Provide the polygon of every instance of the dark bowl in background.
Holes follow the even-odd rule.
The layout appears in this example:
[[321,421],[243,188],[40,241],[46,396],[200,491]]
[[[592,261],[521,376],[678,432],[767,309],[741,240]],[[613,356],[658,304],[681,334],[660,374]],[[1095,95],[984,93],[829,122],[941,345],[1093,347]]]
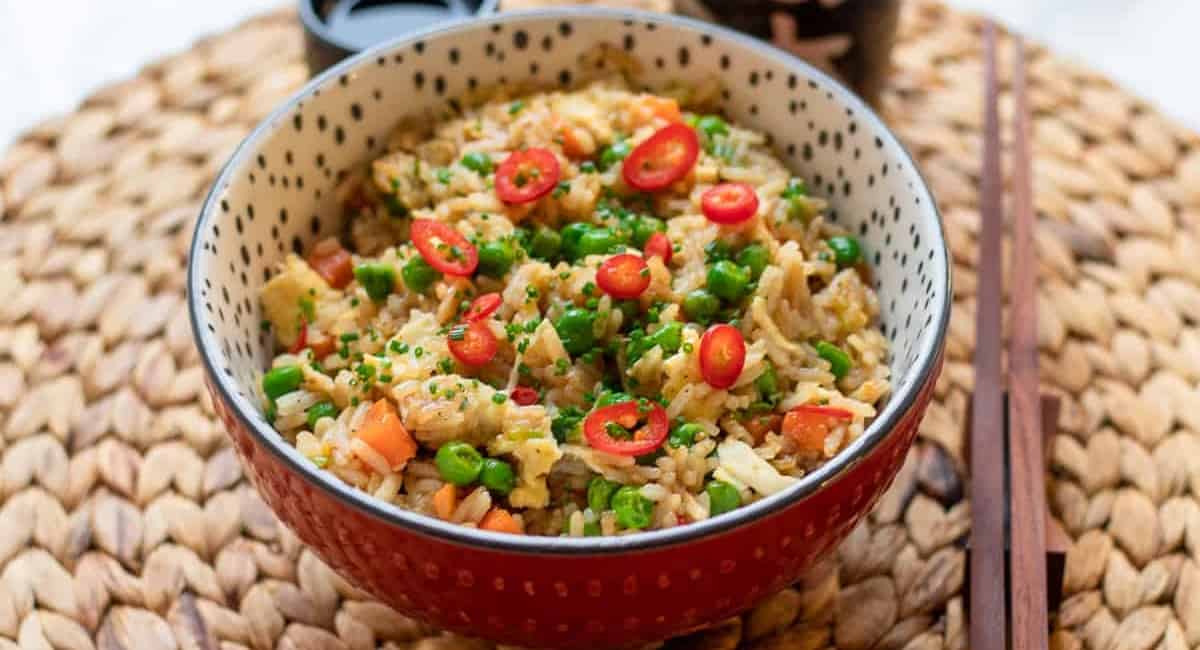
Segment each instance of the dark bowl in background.
[[[875,106],[887,75],[898,22],[900,0],[674,0],[674,9],[680,14],[711,22],[755,36],[800,57],[848,85],[869,103]],[[349,56],[390,39],[450,19],[486,15],[504,7],[503,0],[299,0],[299,13],[305,29],[307,59],[313,76]]]
[[298,12],[304,29],[306,58],[311,75],[315,75],[348,57],[378,44],[408,33],[428,28],[440,22],[489,14],[496,10],[498,0],[299,0]]

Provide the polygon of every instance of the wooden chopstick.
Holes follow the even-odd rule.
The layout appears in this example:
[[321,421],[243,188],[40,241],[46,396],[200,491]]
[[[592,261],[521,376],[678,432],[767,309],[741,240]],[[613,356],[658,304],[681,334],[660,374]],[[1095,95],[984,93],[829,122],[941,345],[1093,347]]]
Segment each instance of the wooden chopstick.
[[1010,503],[1009,518],[1011,568],[1010,579],[1012,630],[1012,649],[1017,650],[1044,649],[1048,647],[1045,512],[1045,479],[1039,381],[1036,286],[1037,278],[1037,255],[1034,241],[1029,110],[1026,88],[1024,46],[1022,40],[1015,36],[1013,82],[1014,105],[1011,208],[1012,212],[1012,237],[1008,352],[1009,480]]
[[980,188],[981,227],[977,290],[976,343],[974,359],[975,389],[973,396],[970,445],[971,499],[970,612],[969,647],[973,650],[1006,650],[1005,558],[1004,435],[1003,384],[1001,373],[1002,300],[1001,275],[1001,242],[1003,235],[1002,181],[994,25],[989,21],[984,26],[985,74],[984,138]]

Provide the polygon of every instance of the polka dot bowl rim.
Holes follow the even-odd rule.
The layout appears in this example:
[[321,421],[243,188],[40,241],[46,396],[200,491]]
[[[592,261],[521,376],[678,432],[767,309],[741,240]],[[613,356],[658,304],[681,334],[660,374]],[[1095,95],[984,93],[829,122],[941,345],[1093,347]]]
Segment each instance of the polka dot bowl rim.
[[[721,534],[771,515],[815,494],[865,458],[913,408],[926,385],[936,377],[949,324],[952,291],[949,255],[939,213],[928,185],[908,151],[872,108],[839,81],[795,56],[748,35],[710,23],[678,15],[594,7],[565,7],[509,12],[451,21],[404,35],[368,48],[317,75],[257,125],[226,162],[204,201],[190,250],[187,283],[189,312],[193,335],[213,387],[259,444],[283,461],[292,472],[349,507],[393,526],[454,543],[503,551],[573,555],[615,554],[680,544],[696,539]],[[877,417],[859,437],[831,459],[787,489],[718,517],[677,527],[623,536],[582,538],[508,535],[460,526],[383,502],[316,467],[259,417],[250,417],[260,409],[242,395],[234,378],[220,371],[220,348],[215,337],[204,328],[206,318],[200,296],[204,279],[199,259],[202,235],[221,214],[219,197],[244,162],[254,156],[258,144],[284,124],[284,118],[315,91],[337,93],[339,78],[383,55],[421,41],[428,43],[458,32],[478,28],[480,24],[512,26],[527,20],[559,20],[580,22],[595,19],[630,21],[675,27],[748,51],[815,82],[869,124],[917,179],[911,190],[922,204],[923,219],[934,219],[934,269],[941,272],[931,285],[940,298],[933,306],[932,333],[922,336],[915,360],[916,379],[893,391]]]

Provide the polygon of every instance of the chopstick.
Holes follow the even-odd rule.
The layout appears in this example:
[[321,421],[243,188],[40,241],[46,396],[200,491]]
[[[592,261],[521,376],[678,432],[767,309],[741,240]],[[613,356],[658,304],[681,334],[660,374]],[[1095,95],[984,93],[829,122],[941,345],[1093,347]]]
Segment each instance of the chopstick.
[[1008,355],[1009,479],[1010,503],[1009,518],[1011,569],[1010,581],[1012,629],[1012,649],[1017,650],[1043,649],[1048,647],[1045,515],[1046,511],[1041,402],[1039,386],[1036,285],[1037,279],[1037,257],[1035,245],[1029,134],[1029,107],[1026,89],[1024,44],[1020,37],[1014,37],[1013,95],[1014,99],[1011,209],[1013,214],[1010,291],[1010,319]]
[[1005,557],[1004,437],[1003,384],[1001,374],[1002,301],[1001,274],[1001,242],[1003,235],[1002,180],[994,24],[989,21],[984,24],[985,74],[984,136],[980,189],[981,226],[977,289],[976,344],[974,359],[975,389],[973,396],[970,447],[971,495],[970,615],[969,646],[974,650],[1006,650]]

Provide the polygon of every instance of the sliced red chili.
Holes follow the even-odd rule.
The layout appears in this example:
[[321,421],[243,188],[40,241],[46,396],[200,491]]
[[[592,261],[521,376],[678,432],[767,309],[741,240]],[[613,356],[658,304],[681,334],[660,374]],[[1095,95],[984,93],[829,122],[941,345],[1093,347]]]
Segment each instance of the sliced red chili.
[[596,274],[596,285],[607,294],[618,299],[630,299],[638,297],[648,288],[651,279],[649,269],[644,259],[635,255],[626,253],[613,256],[602,263]]
[[293,354],[297,354],[307,347],[307,339],[308,323],[302,323],[295,341],[289,349],[289,353]]
[[460,233],[447,223],[425,219],[414,219],[411,225],[411,239],[424,260],[437,271],[453,276],[469,276],[476,270],[479,261],[477,249]]
[[644,253],[648,257],[657,255],[662,259],[664,264],[669,264],[672,258],[673,252],[673,247],[669,239],[665,233],[659,232],[654,232],[647,240],[643,248]]
[[625,182],[635,189],[649,192],[663,189],[686,176],[695,164],[699,154],[699,142],[696,132],[684,123],[673,123],[659,130],[636,147],[624,161],[622,171]]
[[457,325],[451,328],[447,336],[447,345],[453,356],[460,362],[469,366],[483,366],[493,359],[497,351],[497,340],[491,330],[485,322],[476,321],[470,323]]
[[529,406],[537,403],[539,399],[538,393],[535,389],[525,386],[517,386],[510,392],[510,399],[520,406]]
[[329,238],[317,243],[311,251],[307,259],[308,264],[333,288],[340,289],[348,285],[353,278],[352,256],[335,238]]
[[759,205],[759,200],[753,187],[744,183],[722,183],[704,192],[701,198],[701,204],[702,210],[707,219],[717,224],[736,224],[747,220],[756,213]]
[[495,190],[501,201],[512,204],[521,204],[534,201],[549,193],[557,184],[561,175],[560,165],[553,152],[544,148],[531,148],[525,150],[512,152],[500,165],[495,173]]
[[792,439],[802,451],[821,453],[831,428],[841,421],[853,420],[853,414],[849,411],[841,408],[812,405],[802,405],[791,410],[784,417],[782,423],[782,433]]
[[744,366],[746,351],[744,337],[739,330],[729,324],[718,324],[710,327],[701,337],[699,355],[701,373],[706,383],[716,389],[727,389],[736,382]]
[[312,349],[314,359],[319,360],[331,354],[336,346],[333,337],[326,335],[320,338],[314,338],[310,340],[310,324],[304,323],[301,327],[297,339],[293,345],[289,350],[290,354],[298,354],[306,348]]
[[[643,400],[632,400],[596,409],[584,421],[584,436],[590,446],[601,451],[626,456],[638,456],[657,450],[668,436],[669,424],[665,409],[659,404]],[[637,428],[644,419],[645,425]]]
[[463,315],[463,320],[466,322],[481,321],[486,319],[499,309],[503,299],[499,293],[492,292],[480,296],[473,300]]

